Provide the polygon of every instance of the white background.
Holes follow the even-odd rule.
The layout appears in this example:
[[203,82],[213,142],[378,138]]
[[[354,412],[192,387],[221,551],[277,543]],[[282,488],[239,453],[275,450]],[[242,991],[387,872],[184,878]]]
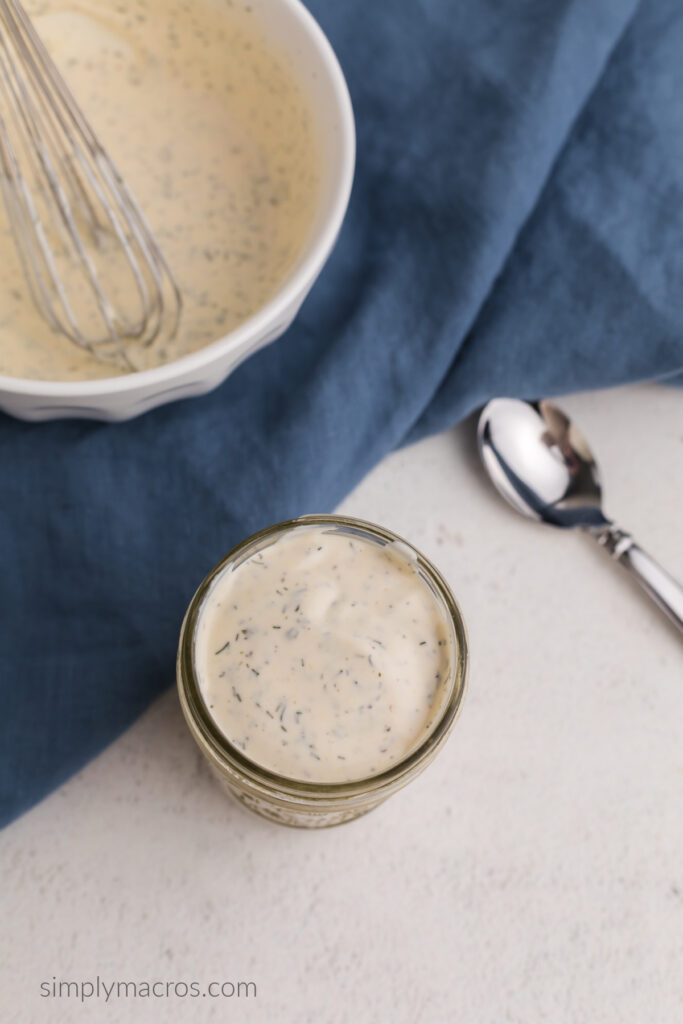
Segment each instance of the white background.
[[[319,833],[289,830],[252,817],[223,795],[206,772],[171,691],[125,736],[81,774],[0,836],[1,889],[0,992],[4,1021],[200,1022],[213,1020],[270,1024],[456,1024],[566,1024],[679,1024],[683,1019],[683,641],[591,539],[527,523],[500,501],[478,467],[472,423],[387,458],[343,505],[343,511],[380,522],[413,541],[444,571],[461,603],[470,630],[471,682],[460,721],[447,747],[426,774],[380,809],[355,823]],[[610,512],[676,575],[683,579],[683,393],[651,386],[564,399],[600,456]],[[40,999],[41,981],[95,979],[113,980],[256,981],[257,999],[122,999],[108,1002]]]

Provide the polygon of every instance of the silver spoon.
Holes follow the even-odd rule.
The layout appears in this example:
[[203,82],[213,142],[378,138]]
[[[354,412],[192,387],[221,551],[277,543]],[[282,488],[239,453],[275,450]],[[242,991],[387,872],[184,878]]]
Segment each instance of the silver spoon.
[[679,629],[683,632],[683,587],[670,576],[623,531],[603,514],[599,469],[584,438],[563,412],[546,400],[533,403],[515,399],[499,398],[487,403],[481,414],[478,427],[478,440],[481,457],[494,484],[503,497],[520,512],[530,518],[559,527],[584,528],[629,572]]

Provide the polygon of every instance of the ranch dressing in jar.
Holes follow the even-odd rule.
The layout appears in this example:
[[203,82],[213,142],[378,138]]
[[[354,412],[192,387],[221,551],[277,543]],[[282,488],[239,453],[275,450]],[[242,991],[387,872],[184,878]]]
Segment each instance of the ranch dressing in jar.
[[468,658],[465,625],[453,594],[438,570],[413,547],[383,527],[345,516],[312,515],[271,526],[239,543],[206,577],[191,600],[181,631],[177,665],[178,693],[188,727],[219,782],[237,800],[260,815],[283,824],[313,829],[343,823],[366,813],[413,780],[430,764],[451,733],[464,696]]
[[445,703],[454,650],[446,614],[407,550],[396,544],[382,545],[359,536],[311,524],[289,531],[217,578],[206,600],[196,629],[195,654],[199,686],[210,714],[221,732],[252,761],[278,775],[310,782],[343,783],[379,774],[404,759],[430,732]]

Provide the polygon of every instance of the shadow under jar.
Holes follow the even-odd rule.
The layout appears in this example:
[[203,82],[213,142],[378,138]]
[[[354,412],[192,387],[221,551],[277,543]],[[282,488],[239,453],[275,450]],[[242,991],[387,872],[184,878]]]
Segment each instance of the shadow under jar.
[[176,671],[181,705],[191,733],[224,788],[250,809],[278,823],[311,828],[340,824],[367,813],[422,772],[444,744],[454,724],[462,702],[467,674],[467,636],[457,601],[439,571],[410,544],[379,526],[345,516],[311,515],[272,526],[242,541],[210,572],[193,597],[182,625]]

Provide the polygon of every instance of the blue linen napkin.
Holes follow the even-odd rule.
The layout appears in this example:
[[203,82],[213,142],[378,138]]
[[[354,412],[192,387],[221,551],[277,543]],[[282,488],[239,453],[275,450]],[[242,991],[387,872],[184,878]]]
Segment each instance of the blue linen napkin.
[[31,425],[0,416],[3,482],[0,506],[0,686],[0,822],[7,822],[69,776],[126,728],[173,679],[177,635],[185,607],[205,572],[240,538],[269,523],[304,512],[330,510],[382,456],[396,446],[453,424],[495,394],[537,396],[677,374],[683,365],[683,8],[678,0],[507,0],[394,0],[390,5],[359,0],[311,0],[310,7],[329,35],[347,75],[358,123],[358,168],[349,214],[336,251],[293,328],[276,344],[251,359],[212,395],[167,407],[120,426],[74,422]]

